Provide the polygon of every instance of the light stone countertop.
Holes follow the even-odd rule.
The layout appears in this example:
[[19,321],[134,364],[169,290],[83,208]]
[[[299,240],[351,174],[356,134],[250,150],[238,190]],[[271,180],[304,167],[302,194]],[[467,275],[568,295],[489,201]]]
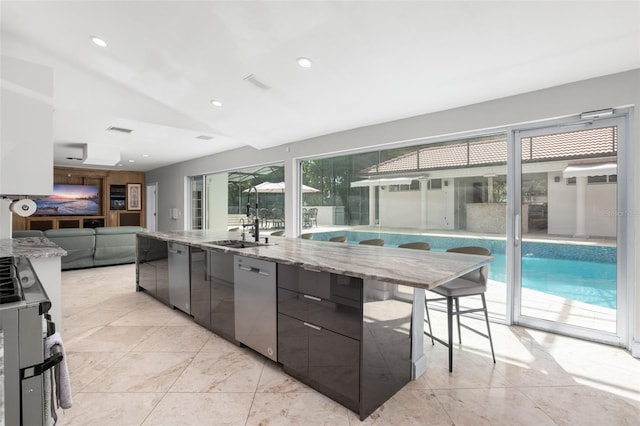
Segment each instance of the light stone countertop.
[[61,257],[67,255],[66,251],[45,237],[21,237],[23,238],[0,239],[0,257],[24,257],[32,259],[37,258]]
[[144,231],[137,234],[156,238],[161,240],[194,246],[205,249],[223,251],[263,260],[298,266],[309,270],[333,273],[367,279],[383,281],[419,288],[430,289],[492,262],[494,257],[398,248],[394,247],[381,247],[280,237],[269,237],[269,245],[237,249],[213,245],[207,242],[218,240],[240,239],[239,232],[188,231],[152,232]]

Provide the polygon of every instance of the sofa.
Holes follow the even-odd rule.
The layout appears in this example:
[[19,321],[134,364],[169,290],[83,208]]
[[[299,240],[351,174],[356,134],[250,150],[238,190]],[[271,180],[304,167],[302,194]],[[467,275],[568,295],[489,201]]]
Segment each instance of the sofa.
[[44,236],[68,252],[66,256],[62,257],[62,270],[84,268],[131,263],[135,263],[136,241],[136,233],[145,230],[139,226],[120,226],[116,227],[78,228],[52,229],[43,231],[13,231],[13,238],[23,237]]

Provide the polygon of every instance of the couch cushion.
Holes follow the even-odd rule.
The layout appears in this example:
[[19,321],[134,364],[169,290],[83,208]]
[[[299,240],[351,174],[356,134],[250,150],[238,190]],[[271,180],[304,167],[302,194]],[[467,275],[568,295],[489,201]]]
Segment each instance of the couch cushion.
[[142,231],[144,228],[137,226],[122,226],[118,227],[103,227],[95,228],[96,234],[96,245],[94,257],[94,263],[96,266],[107,265],[111,265],[135,262],[136,242],[136,233]]
[[93,229],[89,228],[70,228],[68,229],[53,229],[44,231],[44,236],[55,243],[59,246],[67,251],[67,256],[62,257],[62,270],[69,269],[89,267],[95,266],[93,258],[95,249],[95,233]]
[[12,238],[34,237],[43,237],[44,235],[43,231],[39,230],[16,230],[12,231]]
[[144,230],[144,228],[140,226],[118,226],[114,227],[95,227],[95,233],[100,235],[105,234],[128,234],[140,232]]

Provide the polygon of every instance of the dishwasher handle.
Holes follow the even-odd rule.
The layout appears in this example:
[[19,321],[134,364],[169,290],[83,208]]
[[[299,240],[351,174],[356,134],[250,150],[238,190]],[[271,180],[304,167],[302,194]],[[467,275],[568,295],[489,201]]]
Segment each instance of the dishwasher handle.
[[239,265],[241,266],[238,266],[239,269],[245,271],[255,273],[266,276],[270,276],[271,274],[267,271],[261,270],[260,268],[254,267],[250,267]]

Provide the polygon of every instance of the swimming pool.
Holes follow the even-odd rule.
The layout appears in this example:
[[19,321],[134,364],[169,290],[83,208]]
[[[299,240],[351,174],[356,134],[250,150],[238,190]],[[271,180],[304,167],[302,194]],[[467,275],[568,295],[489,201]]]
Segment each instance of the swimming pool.
[[[563,243],[535,242],[523,242],[522,275],[523,287],[553,295],[589,304],[614,309],[616,308],[616,247],[610,246],[582,245]],[[416,241],[428,241],[434,251],[443,251],[452,247],[472,245],[484,247],[490,250],[495,258],[489,269],[489,278],[494,281],[506,283],[506,260],[505,251],[506,241],[502,239],[431,235],[427,236],[404,234],[351,231],[333,231],[331,232],[314,233],[313,240],[325,240],[338,235],[345,235],[348,242],[355,243],[365,239],[376,238],[383,238],[386,246],[397,246],[404,243]]]

